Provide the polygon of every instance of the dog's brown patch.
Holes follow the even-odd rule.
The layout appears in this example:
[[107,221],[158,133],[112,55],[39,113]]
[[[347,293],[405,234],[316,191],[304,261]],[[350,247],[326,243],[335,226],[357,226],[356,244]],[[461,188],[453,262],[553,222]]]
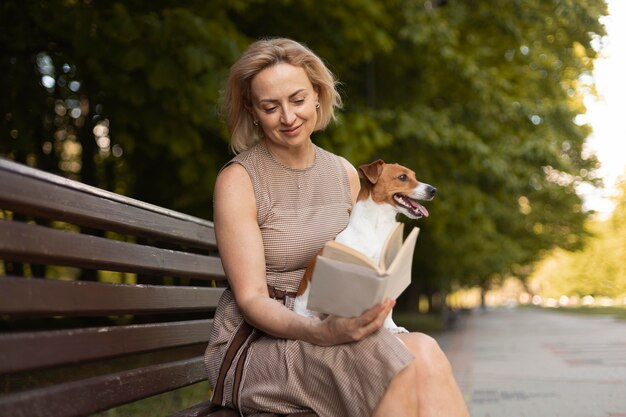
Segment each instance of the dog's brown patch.
[[357,200],[362,200],[366,199],[371,195],[373,201],[377,203],[387,203],[391,205],[397,205],[393,198],[393,194],[409,194],[420,184],[416,177],[415,172],[405,167],[398,164],[386,164],[380,159],[369,164],[360,166],[359,171],[360,176],[363,180],[361,189],[358,196]]

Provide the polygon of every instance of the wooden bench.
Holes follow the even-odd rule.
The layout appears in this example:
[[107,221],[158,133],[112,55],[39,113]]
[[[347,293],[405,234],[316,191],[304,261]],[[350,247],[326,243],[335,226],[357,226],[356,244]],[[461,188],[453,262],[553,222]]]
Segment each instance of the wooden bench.
[[[212,223],[43,172],[0,158],[0,416],[19,417],[84,416],[207,380],[202,357],[212,326],[212,316],[224,287],[224,273],[218,256]],[[210,411],[208,387],[206,401],[175,413],[171,416],[235,416],[232,410]]]

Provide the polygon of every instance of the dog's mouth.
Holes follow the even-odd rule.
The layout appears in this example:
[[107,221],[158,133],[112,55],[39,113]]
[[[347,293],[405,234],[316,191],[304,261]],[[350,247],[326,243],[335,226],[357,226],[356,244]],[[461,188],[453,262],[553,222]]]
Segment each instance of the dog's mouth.
[[427,209],[423,206],[416,200],[402,194],[394,194],[393,198],[396,203],[407,210],[411,214],[416,218],[424,217],[428,217],[429,213]]

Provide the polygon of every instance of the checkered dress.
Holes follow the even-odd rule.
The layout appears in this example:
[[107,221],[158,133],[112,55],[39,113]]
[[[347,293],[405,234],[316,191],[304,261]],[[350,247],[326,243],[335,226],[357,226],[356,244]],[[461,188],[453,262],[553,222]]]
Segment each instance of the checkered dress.
[[[328,347],[321,347],[297,340],[288,340],[271,337],[252,327],[245,322],[230,290],[226,290],[219,303],[205,357],[209,381],[214,390],[212,402],[237,409],[244,415],[260,411],[284,414],[312,410],[321,417],[361,417],[370,416],[383,395],[391,379],[412,360],[412,355],[399,339],[384,329],[359,342]],[[346,171],[338,157],[316,146],[316,160],[312,166],[303,170],[292,169],[275,160],[261,144],[236,156],[230,163],[239,163],[246,169],[252,181],[256,198],[257,218],[264,244],[268,286],[276,290],[276,300],[293,309],[293,297],[308,262],[328,240],[333,239],[347,224],[351,206],[350,186]]]

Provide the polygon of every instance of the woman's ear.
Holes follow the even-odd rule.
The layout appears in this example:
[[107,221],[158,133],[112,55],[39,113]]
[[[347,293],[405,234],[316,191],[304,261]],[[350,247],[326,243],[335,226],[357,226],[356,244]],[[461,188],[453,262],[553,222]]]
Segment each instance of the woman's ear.
[[315,96],[315,102],[319,102],[319,95],[320,89],[318,85],[313,85],[313,89]]
[[253,108],[251,103],[249,100],[245,100],[243,104],[244,109],[248,112],[253,116],[254,116]]
[[258,125],[257,118],[255,114],[254,110],[250,102],[246,102],[245,104],[244,102],[244,107],[245,111],[249,114],[250,118],[250,119],[256,127]]

